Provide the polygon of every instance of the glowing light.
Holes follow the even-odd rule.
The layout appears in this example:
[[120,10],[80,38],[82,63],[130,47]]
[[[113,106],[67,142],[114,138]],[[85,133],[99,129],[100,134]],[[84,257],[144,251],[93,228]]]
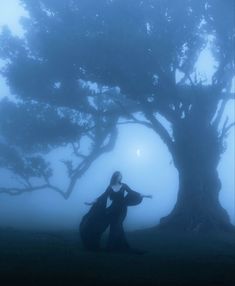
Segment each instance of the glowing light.
[[136,152],[137,157],[140,157],[141,153],[140,149],[137,149]]

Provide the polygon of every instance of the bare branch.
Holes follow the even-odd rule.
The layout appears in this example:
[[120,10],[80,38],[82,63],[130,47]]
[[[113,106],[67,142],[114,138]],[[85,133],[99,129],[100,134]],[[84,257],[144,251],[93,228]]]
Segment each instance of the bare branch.
[[144,125],[145,126],[152,129],[152,125],[146,121],[136,120],[138,119],[132,119],[134,120],[130,120],[119,122],[116,124],[119,125],[134,124]]
[[122,105],[121,102],[115,101],[123,111],[127,118],[132,119],[129,121],[125,121],[125,123],[120,122],[116,124],[119,124],[117,125],[132,123],[136,124],[140,124],[152,129],[152,124],[146,121],[140,120],[138,119]]
[[28,188],[21,188],[11,187],[7,188],[1,187],[0,190],[0,194],[7,194],[13,196],[22,195],[20,194],[28,193],[39,190],[48,189],[54,190],[55,191],[64,197],[65,196],[63,191],[56,187],[52,185],[48,184],[45,184],[41,185]]
[[228,132],[231,128],[235,126],[235,122],[234,122],[230,124],[229,124],[226,129],[225,132],[228,133]]
[[192,79],[190,74],[189,73],[185,73],[185,74],[183,78],[179,83],[180,84],[185,84],[188,79],[192,87],[195,86],[195,85]]
[[217,115],[212,124],[215,128],[218,128],[220,122],[224,112],[228,99],[224,99],[222,102],[220,107],[217,113]]
[[116,101],[117,104],[124,110],[127,115],[128,119],[129,118],[133,120],[129,122],[143,125],[154,130],[156,132],[157,132],[164,142],[168,147],[170,151],[172,151],[174,144],[171,137],[168,132],[165,128],[154,116],[150,111],[145,102],[145,116],[149,121],[150,122],[139,120],[131,113],[128,112],[125,108],[120,102]]
[[12,179],[17,181],[20,185],[24,186],[24,188],[30,188],[31,186],[31,185],[28,179],[27,179],[23,176],[16,175],[12,175],[11,177]]
[[[91,165],[100,155],[110,151],[112,150],[116,141],[117,133],[117,128],[115,128],[111,131],[109,141],[103,147],[102,145],[103,141],[98,147],[96,144],[90,155],[87,156],[76,168],[72,176],[69,184],[67,189],[65,193],[65,199],[69,198],[75,186],[77,181],[88,169]],[[106,139],[105,137],[104,140]]]
[[133,116],[132,115],[132,120],[130,120],[122,122],[117,123],[117,125],[133,124],[138,124],[143,125],[147,127],[152,129],[152,124],[148,122],[143,120],[139,120]]
[[152,128],[158,133],[161,138],[167,146],[171,153],[173,153],[174,143],[170,135],[166,129],[160,122],[160,121],[156,119],[156,117],[152,114],[147,114],[144,116],[150,120],[152,124]]
[[223,125],[222,131],[221,132],[220,139],[223,140],[223,138],[227,136],[230,129],[234,126],[235,126],[235,122],[228,124],[228,122],[229,118],[227,116],[226,119]]
[[100,151],[101,153],[105,153],[111,151],[113,149],[116,142],[117,137],[118,133],[116,126],[112,131],[110,135],[110,137],[108,143],[106,143],[106,145],[101,147]]
[[115,100],[114,102],[118,105],[120,109],[124,114],[127,118],[133,118],[133,116],[132,112],[131,112],[127,109],[126,108],[120,101]]
[[78,157],[85,159],[86,157],[86,156],[78,152],[79,148],[80,150],[80,145],[78,146],[74,145],[76,144],[72,142],[71,145],[72,145],[74,154]]

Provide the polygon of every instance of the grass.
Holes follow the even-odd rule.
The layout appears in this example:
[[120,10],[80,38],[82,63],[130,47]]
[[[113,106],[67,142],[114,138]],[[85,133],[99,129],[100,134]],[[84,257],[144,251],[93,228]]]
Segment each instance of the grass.
[[221,285],[235,286],[235,235],[221,234],[183,234],[160,232],[155,229],[150,229],[128,233],[128,239],[131,245],[147,251],[144,255],[113,253],[95,253],[84,251],[80,242],[79,235],[76,231],[40,232],[0,229],[0,248],[0,286],[13,285],[127,285],[204,285],[216,286]]

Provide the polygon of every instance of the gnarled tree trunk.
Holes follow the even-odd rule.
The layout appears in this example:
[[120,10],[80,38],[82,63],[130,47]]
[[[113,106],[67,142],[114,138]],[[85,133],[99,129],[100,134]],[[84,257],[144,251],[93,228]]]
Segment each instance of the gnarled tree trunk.
[[221,183],[218,175],[217,168],[219,162],[223,147],[216,128],[211,124],[205,124],[202,118],[198,117],[195,121],[190,118],[189,120],[183,119],[173,127],[174,129],[175,147],[173,156],[176,167],[179,173],[179,190],[176,204],[172,212],[168,216],[161,219],[160,224],[160,228],[193,231],[222,230],[226,231],[232,229],[228,214],[219,202],[219,192],[221,188]]

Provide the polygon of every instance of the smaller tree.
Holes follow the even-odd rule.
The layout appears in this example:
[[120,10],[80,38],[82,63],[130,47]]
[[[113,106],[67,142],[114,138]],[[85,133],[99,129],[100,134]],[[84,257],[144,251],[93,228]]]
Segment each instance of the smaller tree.
[[[7,187],[1,186],[0,193],[12,195],[19,195],[23,193],[44,189],[51,189],[67,199],[71,194],[77,181],[87,170],[95,159],[104,153],[113,149],[117,134],[116,122],[117,124],[118,114],[114,112],[107,112],[108,105],[107,94],[89,91],[89,103],[87,106],[87,113],[83,108],[83,112],[62,107],[60,108],[30,100],[22,102],[13,102],[7,99],[2,100],[0,104],[0,168],[5,169],[14,176],[13,186]],[[71,152],[71,156],[62,161],[65,167],[65,180],[67,177],[68,185],[65,190],[52,183],[53,175],[53,169],[47,155],[58,147],[67,147]],[[102,105],[99,98],[103,96]]]

